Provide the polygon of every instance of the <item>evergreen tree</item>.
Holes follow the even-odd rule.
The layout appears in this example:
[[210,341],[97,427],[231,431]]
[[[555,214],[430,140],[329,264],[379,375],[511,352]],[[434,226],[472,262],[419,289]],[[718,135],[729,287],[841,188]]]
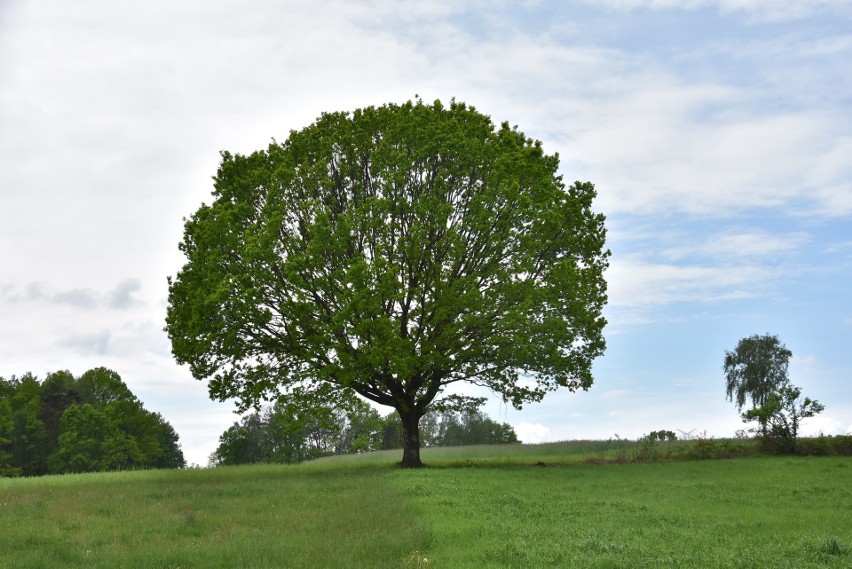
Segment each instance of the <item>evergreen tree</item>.
[[11,398],[11,404],[13,415],[12,465],[21,470],[22,475],[27,476],[43,475],[48,472],[47,460],[49,447],[49,443],[45,424],[39,417],[41,410],[41,391],[39,383],[33,375],[28,373],[18,380],[12,379],[15,386],[14,393]]
[[0,401],[0,477],[15,476],[20,475],[22,469],[12,465],[12,448],[14,433],[14,425],[12,409],[9,400],[2,398]]

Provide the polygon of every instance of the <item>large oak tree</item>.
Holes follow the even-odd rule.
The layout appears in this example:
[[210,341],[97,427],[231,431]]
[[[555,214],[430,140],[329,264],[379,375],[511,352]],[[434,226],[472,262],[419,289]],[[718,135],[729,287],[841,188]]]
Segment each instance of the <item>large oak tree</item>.
[[188,261],[169,285],[167,329],[177,362],[189,364],[195,378],[208,380],[212,398],[236,399],[244,410],[267,399],[356,393],[369,400],[395,408],[404,426],[403,466],[420,466],[418,421],[444,390],[453,383],[468,382],[491,389],[518,408],[558,388],[587,389],[592,383],[591,362],[604,351],[602,308],[607,300],[604,273],[608,263],[603,216],[591,210],[596,191],[591,183],[564,184],[558,173],[558,155],[546,155],[540,143],[504,123],[498,129],[487,116],[460,102],[426,104],[420,101],[322,115],[314,124],[248,156],[223,152],[211,205],[203,205],[186,223],[181,249]]

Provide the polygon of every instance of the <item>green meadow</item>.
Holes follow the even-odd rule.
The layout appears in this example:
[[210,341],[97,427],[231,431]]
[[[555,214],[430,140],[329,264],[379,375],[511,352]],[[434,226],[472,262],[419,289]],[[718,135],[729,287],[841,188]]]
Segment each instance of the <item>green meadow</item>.
[[571,443],[423,450],[425,469],[404,471],[395,466],[399,451],[324,459],[295,466],[267,465],[174,471],[143,471],[0,480],[0,568],[101,567],[203,568],[228,567],[348,568],[619,567],[852,567],[852,459],[845,457],[751,457],[714,460],[621,460],[637,450],[624,443],[580,441]]

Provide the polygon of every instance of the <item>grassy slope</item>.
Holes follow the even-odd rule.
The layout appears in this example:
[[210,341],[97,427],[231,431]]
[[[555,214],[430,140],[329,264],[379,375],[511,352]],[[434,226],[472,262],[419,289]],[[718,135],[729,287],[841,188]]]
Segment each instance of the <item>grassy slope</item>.
[[831,555],[833,544],[852,545],[852,462],[848,459],[754,458],[720,461],[630,464],[554,468],[510,467],[495,469],[457,468],[393,473],[391,479],[400,491],[410,495],[416,511],[433,526],[433,539],[429,552],[435,567],[747,567],[852,567],[851,554]]
[[422,552],[433,568],[506,567],[845,567],[851,566],[852,459],[844,458],[756,458],[716,461],[534,467],[533,463],[570,464],[614,449],[575,445],[428,451],[423,458],[435,467],[419,471],[401,471],[390,466],[399,453],[385,453],[314,462],[296,467],[264,466],[202,470],[102,474],[0,481],[0,567],[416,567],[414,552]]
[[175,472],[169,471],[69,476],[0,482],[0,567],[110,567],[196,567],[200,568],[271,567],[327,568],[332,567],[395,567],[412,547],[425,546],[423,525],[401,504],[403,497],[382,479],[385,473],[375,469],[326,470],[266,466]]

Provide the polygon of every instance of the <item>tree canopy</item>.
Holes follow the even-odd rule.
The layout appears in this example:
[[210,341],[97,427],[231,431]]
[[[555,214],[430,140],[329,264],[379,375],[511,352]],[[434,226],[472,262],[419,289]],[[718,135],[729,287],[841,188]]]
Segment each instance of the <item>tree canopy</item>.
[[420,466],[418,421],[448,386],[462,381],[484,386],[519,408],[558,388],[587,389],[592,383],[591,362],[604,351],[602,308],[606,301],[604,272],[608,264],[603,216],[591,210],[595,192],[592,183],[563,184],[557,155],[546,155],[541,144],[505,123],[496,128],[490,118],[459,102],[426,104],[420,101],[322,115],[315,123],[247,156],[223,152],[211,205],[203,205],[186,222],[181,249],[188,261],[170,283],[166,327],[177,362],[188,364],[196,380],[208,380],[211,397],[237,400],[242,410],[279,397],[294,401],[307,394],[327,396],[355,392],[364,398],[397,410],[405,435],[403,466]]
[[177,468],[186,465],[177,434],[161,415],[146,410],[115,371],[100,367],[89,370],[77,379],[66,370],[48,374],[42,383],[30,373],[18,378],[0,379],[0,476],[35,475],[141,468]]
[[788,368],[792,352],[784,346],[776,335],[754,335],[741,339],[734,350],[725,352],[723,368],[725,374],[727,399],[734,402],[740,412],[745,405],[748,398],[752,404],[752,409],[756,409],[764,405],[771,395],[789,383]]

